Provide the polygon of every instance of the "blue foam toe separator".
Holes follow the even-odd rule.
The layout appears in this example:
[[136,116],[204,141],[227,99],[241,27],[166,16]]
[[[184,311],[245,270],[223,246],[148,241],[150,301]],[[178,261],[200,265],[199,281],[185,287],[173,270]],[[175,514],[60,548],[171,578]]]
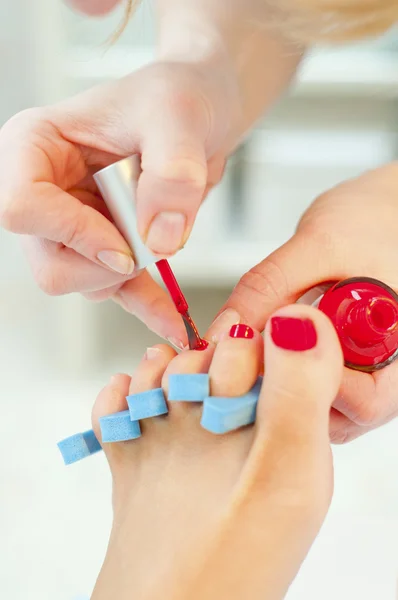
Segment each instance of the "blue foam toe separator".
[[105,443],[119,442],[126,441],[138,438],[141,436],[140,424],[136,421],[131,421],[129,410],[119,412],[102,417],[99,420],[101,430],[102,440]]
[[131,421],[136,421],[163,415],[168,413],[168,408],[165,399],[163,391],[160,387],[156,389],[150,390],[144,392],[131,395],[126,398],[129,407],[130,417]]
[[93,430],[88,430],[88,431],[71,436],[61,441],[57,444],[66,465],[74,463],[102,450],[102,448],[95,435]]
[[215,434],[223,434],[251,424],[255,421],[257,405],[262,383],[262,378],[259,378],[253,388],[246,394],[237,398],[229,397],[209,397],[204,400],[204,405],[201,422],[203,428]]
[[205,398],[209,396],[210,391],[209,376],[208,374],[170,374],[168,380],[169,386],[168,397],[169,401],[202,402]]

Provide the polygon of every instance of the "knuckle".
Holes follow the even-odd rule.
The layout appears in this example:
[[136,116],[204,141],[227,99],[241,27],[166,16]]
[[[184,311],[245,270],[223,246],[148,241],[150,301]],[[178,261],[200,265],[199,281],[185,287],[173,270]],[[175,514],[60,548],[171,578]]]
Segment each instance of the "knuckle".
[[347,443],[351,441],[355,436],[346,428],[342,429],[336,430],[330,433],[330,442],[336,445],[342,445]]
[[1,135],[0,140],[0,144],[2,152],[7,152],[10,143],[17,141],[22,144],[26,144],[26,140],[39,131],[43,123],[48,123],[48,109],[46,113],[43,108],[28,108],[14,115],[7,121],[3,125],[0,129]]
[[316,248],[322,249],[322,252],[332,252],[336,249],[336,245],[339,243],[338,236],[338,228],[330,228],[330,222],[324,222],[323,217],[317,215],[316,210],[312,210],[310,206],[309,212],[305,212],[298,224],[297,231],[302,231],[305,235],[310,237],[313,244]]
[[289,288],[287,278],[275,260],[269,258],[253,268],[242,277],[238,285],[242,289],[249,292],[251,298],[253,298],[253,294],[258,296],[268,302],[275,304],[280,304],[289,294]]
[[11,232],[15,233],[19,233],[21,229],[22,214],[23,214],[20,208],[19,203],[13,196],[9,196],[1,200],[0,207],[0,226],[4,229]]
[[372,426],[376,424],[378,420],[379,414],[378,402],[377,397],[371,397],[365,396],[353,407],[351,407],[351,417],[354,422],[359,425],[365,427]]
[[371,403],[364,402],[358,409],[354,419],[357,424],[366,427],[371,426],[376,424],[378,415],[375,406]]
[[86,236],[88,220],[88,212],[91,208],[83,204],[75,218],[69,220],[65,224],[65,228],[60,241],[66,246],[70,248],[76,249],[79,247]]
[[3,126],[2,130],[5,130],[13,128],[18,128],[22,126],[29,126],[29,128],[38,121],[43,119],[43,108],[34,107],[32,108],[28,108],[21,111],[12,116]]
[[62,269],[59,269],[54,261],[46,259],[36,268],[34,268],[34,278],[40,289],[46,294],[50,296],[58,296],[67,293],[66,285],[66,281],[63,275]]

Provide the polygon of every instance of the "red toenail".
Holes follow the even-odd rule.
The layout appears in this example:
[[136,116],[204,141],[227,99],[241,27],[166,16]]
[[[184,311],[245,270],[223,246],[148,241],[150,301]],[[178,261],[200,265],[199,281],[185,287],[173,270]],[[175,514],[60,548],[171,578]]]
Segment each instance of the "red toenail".
[[251,339],[254,337],[254,333],[253,329],[249,326],[242,324],[236,324],[231,327],[230,333],[230,337],[235,338],[247,339]]
[[304,319],[288,317],[273,317],[271,320],[271,336],[275,345],[283,349],[295,351],[303,351],[311,349],[315,347],[317,342],[317,335],[315,327],[313,323],[310,319]]

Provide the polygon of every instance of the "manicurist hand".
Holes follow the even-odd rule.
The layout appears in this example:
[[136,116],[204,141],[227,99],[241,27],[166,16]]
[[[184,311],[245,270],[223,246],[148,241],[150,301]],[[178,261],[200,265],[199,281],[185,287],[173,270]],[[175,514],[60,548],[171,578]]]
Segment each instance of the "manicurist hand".
[[[244,275],[225,306],[236,310],[243,321],[257,328],[262,329],[270,315],[276,308],[295,301],[307,290],[322,283],[357,276],[366,276],[376,278],[398,291],[398,163],[392,163],[344,183],[322,195],[308,209],[299,223],[296,234],[286,244]],[[331,437],[334,442],[346,442],[389,421],[398,414],[398,361],[380,371],[370,374],[345,369],[343,382],[331,413]]]
[[[9,121],[0,132],[0,155],[2,166],[0,177],[0,224],[6,229],[25,236],[24,246],[36,280],[42,289],[52,295],[79,292],[96,301],[112,297],[127,310],[137,316],[157,333],[182,347],[187,343],[185,329],[168,296],[151,278],[147,272],[136,273],[129,247],[116,229],[93,183],[93,172],[135,152],[141,155],[142,171],[137,190],[137,209],[139,230],[148,247],[158,256],[170,256],[183,246],[189,236],[198,210],[209,189],[219,181],[223,172],[226,154],[264,110],[288,84],[300,59],[299,51],[287,53],[283,40],[265,35],[263,28],[255,36],[253,19],[238,30],[232,24],[240,23],[241,4],[230,13],[231,23],[221,19],[206,0],[198,0],[193,8],[180,0],[158,2],[159,32],[158,61],[122,79],[95,88],[52,106],[25,111]],[[111,10],[117,2],[112,0],[75,0],[73,4],[90,13]],[[241,44],[246,44],[247,66],[241,58]],[[262,55],[273,58],[264,69]],[[264,82],[258,85],[258,69]]]
[[141,235],[153,252],[167,256],[177,251],[187,239],[199,207],[207,190],[221,178],[225,157],[217,152],[228,128],[229,112],[218,108],[224,91],[217,81],[192,65],[164,63],[151,65],[123,79],[93,89],[54,106],[25,111],[9,121],[0,132],[0,153],[2,164],[0,176],[0,223],[6,230],[25,235],[24,246],[36,280],[43,290],[55,295],[78,291],[97,300],[116,296],[119,302],[162,336],[178,338],[185,342],[184,328],[166,292],[157,285],[146,271],[136,274],[130,250],[112,222],[92,179],[93,172],[123,157],[141,153],[143,171],[138,184],[137,207]]

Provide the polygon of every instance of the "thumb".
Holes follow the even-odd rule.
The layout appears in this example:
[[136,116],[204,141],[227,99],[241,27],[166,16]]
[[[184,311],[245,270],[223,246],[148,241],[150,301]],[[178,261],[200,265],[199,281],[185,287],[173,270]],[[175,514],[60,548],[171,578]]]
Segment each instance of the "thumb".
[[323,251],[311,237],[297,232],[290,240],[243,275],[219,314],[230,308],[238,312],[242,321],[261,331],[263,330],[269,316],[277,309],[288,304],[296,302],[305,292],[317,285],[336,278],[343,278],[344,274],[337,272],[334,266],[339,264],[339,258],[337,253],[333,253],[333,260],[330,260],[330,253]]
[[194,223],[197,213],[207,189],[219,181],[222,175],[225,160],[222,156],[216,156],[208,163],[206,153],[206,140],[209,131],[208,116],[202,114],[203,108],[197,107],[188,111],[185,107],[174,109],[169,111],[168,118],[159,123],[155,121],[146,130],[142,147],[141,174],[137,189],[137,214],[140,234],[152,252],[165,256],[172,255],[184,245],[188,238]]

